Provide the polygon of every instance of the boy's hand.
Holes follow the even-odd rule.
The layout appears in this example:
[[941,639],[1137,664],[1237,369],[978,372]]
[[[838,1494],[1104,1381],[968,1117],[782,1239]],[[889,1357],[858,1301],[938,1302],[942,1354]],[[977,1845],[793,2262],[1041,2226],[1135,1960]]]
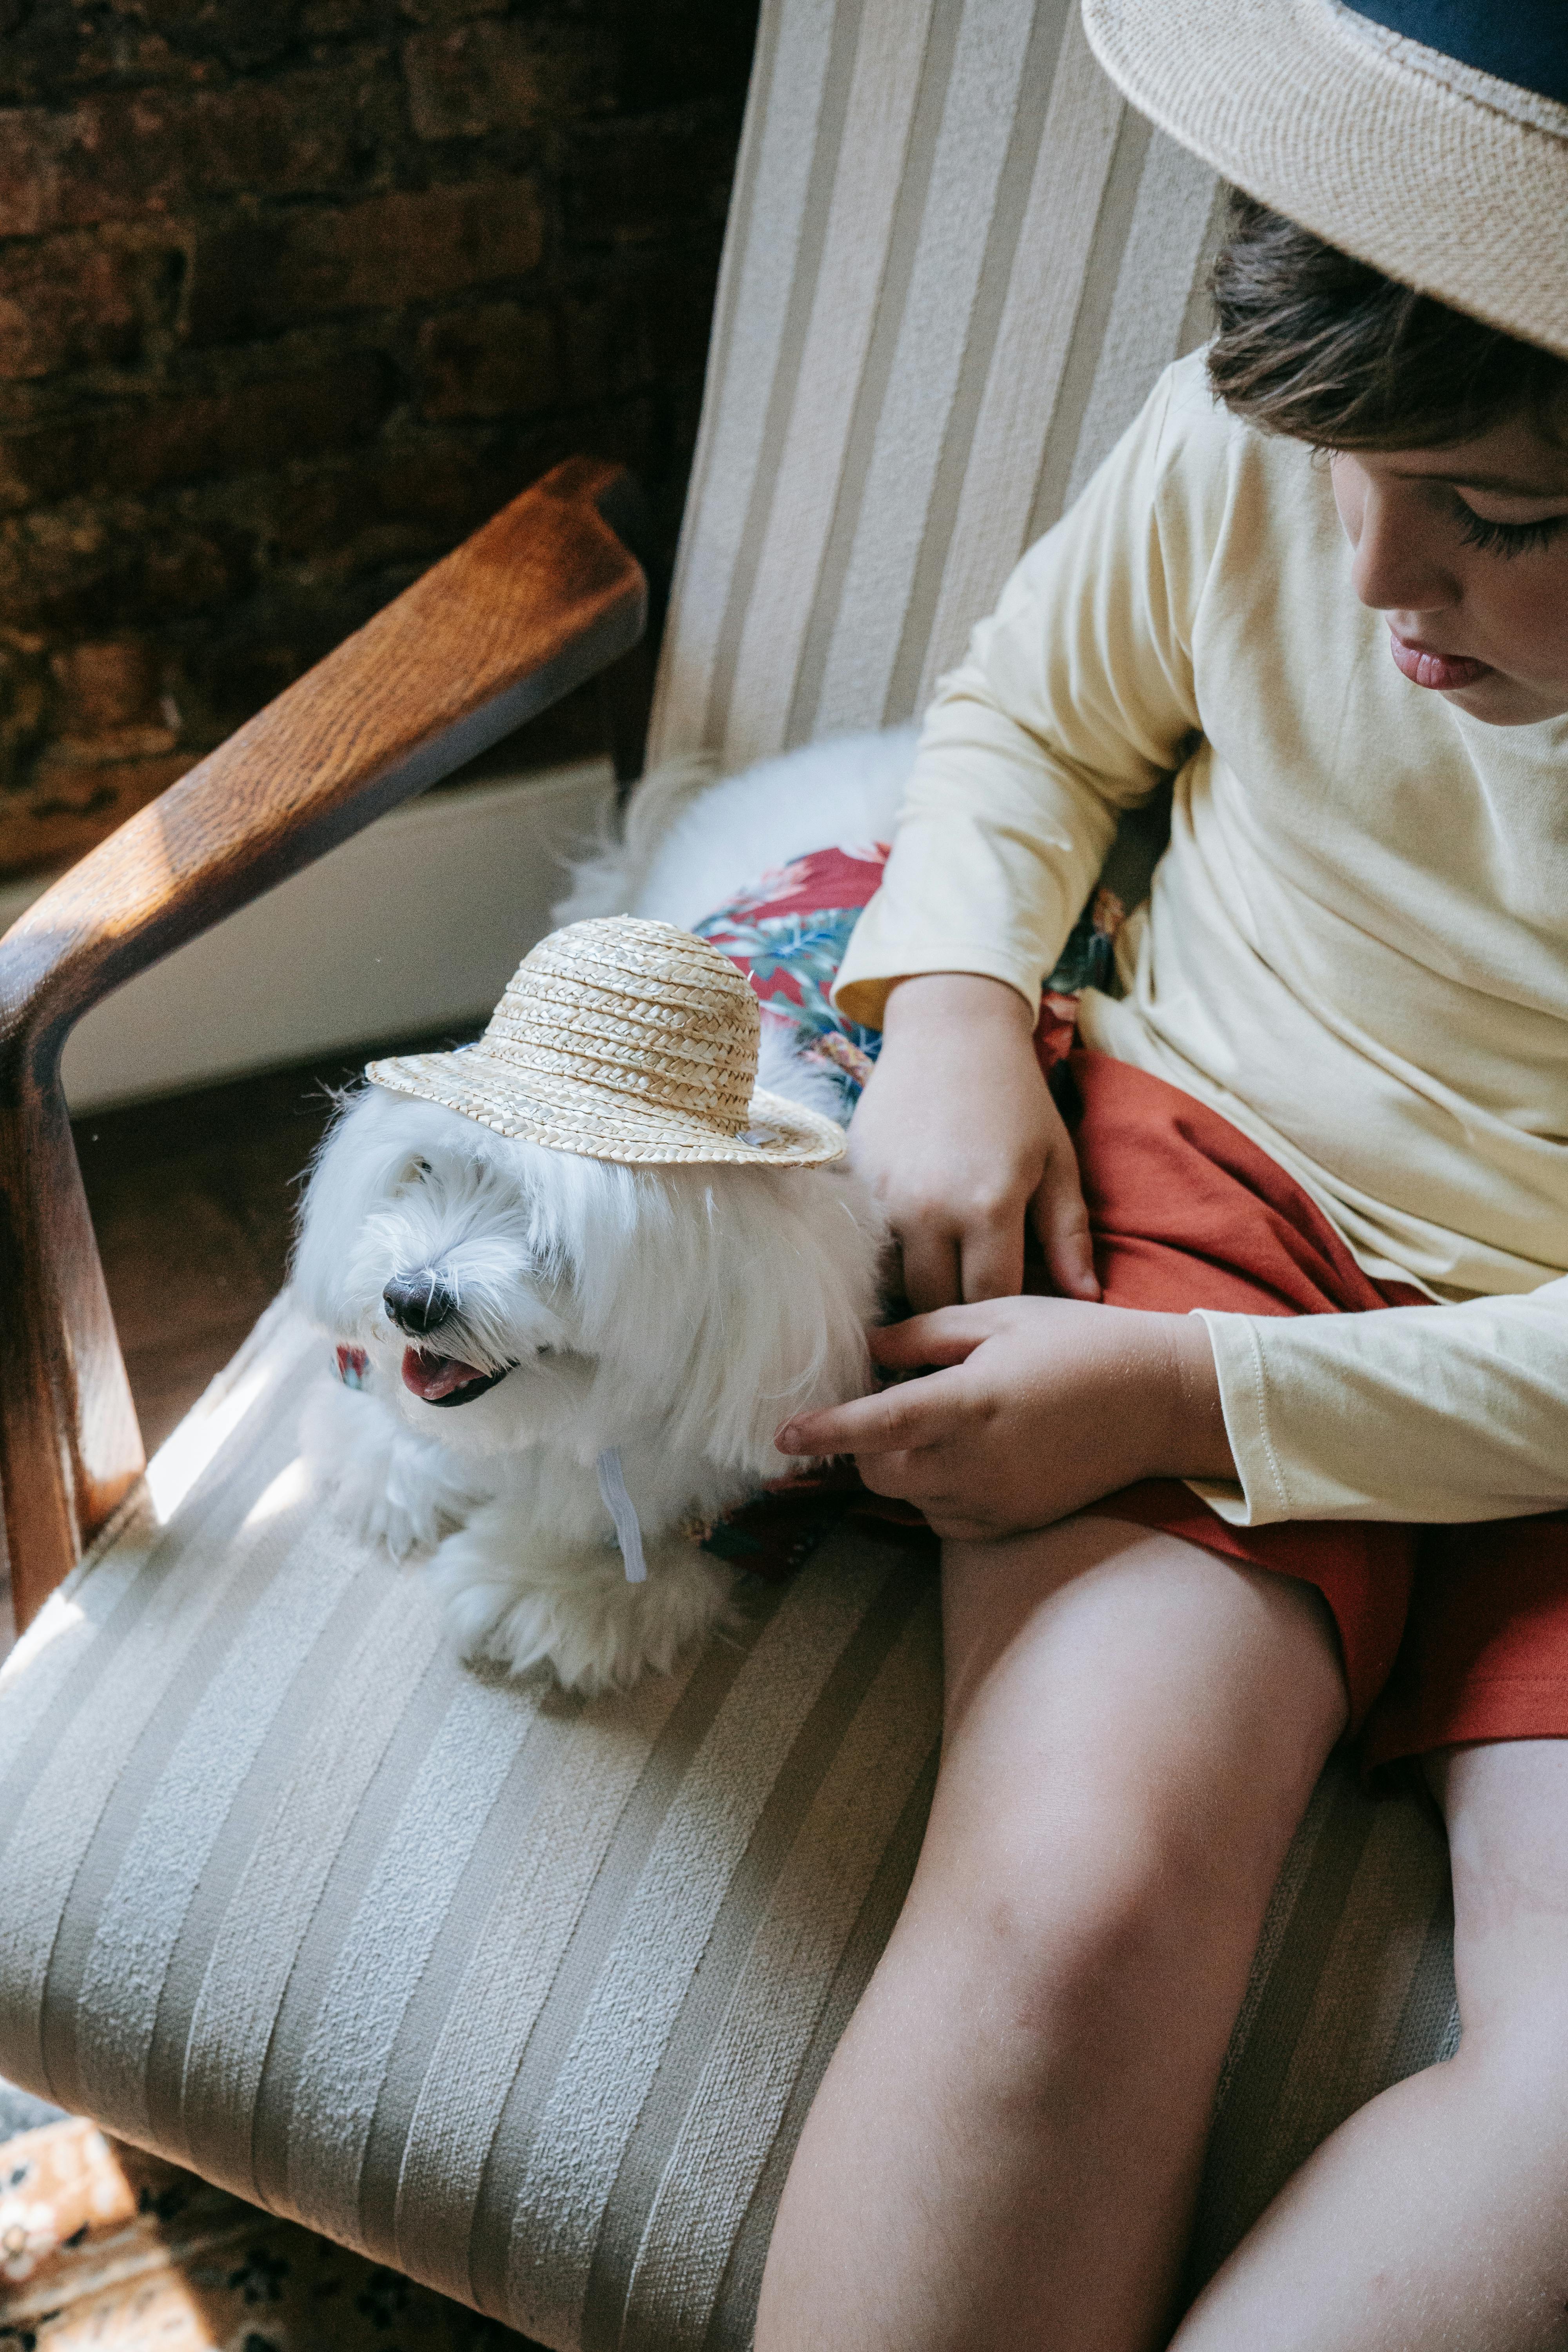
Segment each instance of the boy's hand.
[[917,1313],[955,1303],[1018,1295],[1023,1281],[1026,1220],[1034,1222],[1056,1287],[1068,1297],[1095,1301],[1100,1296],[1073,1146],[1034,1055],[1030,1013],[1022,997],[1007,984],[976,975],[942,972],[902,980],[889,997],[879,1060],[855,1114],[848,1139],[851,1158],[888,1215],[902,1257],[905,1293]]
[[879,1329],[870,1336],[875,1358],[886,1370],[906,1373],[934,1364],[947,1368],[785,1424],[774,1441],[784,1454],[854,1454],[868,1487],[915,1503],[943,1538],[989,1538],[1047,1524],[1145,1476],[1235,1477],[1208,1333],[1199,1318],[1044,1298],[1022,1297],[943,1310]]

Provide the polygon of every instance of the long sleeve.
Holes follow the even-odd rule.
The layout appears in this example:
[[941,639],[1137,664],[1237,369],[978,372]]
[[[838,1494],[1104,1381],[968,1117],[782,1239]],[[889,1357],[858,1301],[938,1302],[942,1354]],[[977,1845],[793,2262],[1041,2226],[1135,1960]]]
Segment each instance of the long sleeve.
[[1300,1517],[1457,1523],[1527,1515],[1568,1506],[1568,1280],[1552,1280],[1525,1295],[1347,1315],[1272,1318],[1200,1310],[1210,1334],[1240,1486],[1193,1482],[1220,1516],[1237,1525],[1258,1525]]
[[1079,1006],[1082,1043],[1167,1081],[1232,1122],[1298,1181],[1373,1279],[1408,1281],[1453,1304],[1297,1318],[1206,1313],[1239,1483],[1197,1489],[1237,1524],[1318,1517],[1464,1523],[1568,1507],[1568,826],[1563,815],[1568,718],[1513,728],[1489,726],[1406,681],[1390,658],[1384,618],[1360,604],[1328,469],[1300,444],[1254,432],[1215,407],[1198,354],[1173,368],[1070,513],[1026,556],[931,709],[885,879],[853,935],[835,993],[850,1017],[876,1026],[894,980],[938,970],[986,973],[1034,1001],[1100,869],[1119,814],[1173,773],[1171,835],[1148,900],[1118,936],[1119,995],[1086,990]]
[[1173,469],[1166,429],[1173,391],[1169,375],[1075,506],[1019,562],[994,614],[974,630],[967,659],[943,680],[928,715],[883,884],[857,925],[835,989],[835,1001],[853,1020],[877,1026],[894,980],[936,970],[977,972],[1011,983],[1033,1004],[1102,866],[1121,810],[1142,803],[1177,765],[1197,724],[1188,622],[1200,593],[1225,496],[1224,467]]

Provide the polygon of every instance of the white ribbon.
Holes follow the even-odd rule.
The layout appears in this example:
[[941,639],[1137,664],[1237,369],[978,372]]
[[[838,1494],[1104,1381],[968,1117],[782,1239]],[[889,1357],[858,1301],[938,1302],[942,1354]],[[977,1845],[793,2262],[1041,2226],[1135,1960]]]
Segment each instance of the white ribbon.
[[616,1538],[623,1558],[627,1583],[641,1583],[647,1580],[647,1570],[638,1519],[626,1486],[618,1447],[611,1446],[600,1452],[596,1466],[600,1496],[614,1522]]

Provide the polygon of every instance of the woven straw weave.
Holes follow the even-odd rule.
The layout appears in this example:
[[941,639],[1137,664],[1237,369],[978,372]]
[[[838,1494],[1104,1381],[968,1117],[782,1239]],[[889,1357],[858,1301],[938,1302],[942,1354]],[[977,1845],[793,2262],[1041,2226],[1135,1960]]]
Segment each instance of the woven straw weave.
[[1084,28],[1102,66],[1142,113],[1242,188],[1384,273],[1522,339],[1568,357],[1568,109],[1458,64],[1413,40],[1394,36],[1335,0],[1084,0]]
[[366,1073],[374,1084],[442,1104],[503,1134],[585,1156],[626,1162],[727,1162],[809,1166],[840,1157],[844,1139],[835,1123],[754,1087],[761,1030],[757,1002],[740,971],[711,944],[663,921],[617,916],[578,922],[551,935],[530,950],[507,987],[482,1039],[474,1047],[377,1062]]

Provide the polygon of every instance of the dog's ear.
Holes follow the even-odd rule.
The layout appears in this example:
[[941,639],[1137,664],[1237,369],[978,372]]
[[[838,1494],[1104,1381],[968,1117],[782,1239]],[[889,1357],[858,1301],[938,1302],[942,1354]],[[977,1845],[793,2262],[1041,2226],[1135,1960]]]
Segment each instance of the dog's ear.
[[826,1171],[749,1171],[743,1183],[715,1183],[711,1220],[710,1292],[692,1357],[687,1405],[701,1430],[700,1445],[711,1459],[763,1477],[780,1475],[799,1465],[780,1455],[773,1444],[774,1432],[794,1412],[864,1393],[871,1382],[866,1330],[874,1317],[881,1232],[876,1212],[855,1180]]
[[305,1311],[330,1330],[345,1331],[357,1318],[345,1298],[345,1276],[354,1261],[367,1217],[386,1201],[406,1171],[417,1164],[431,1108],[369,1084],[344,1095],[314,1160],[300,1204],[290,1278]]

